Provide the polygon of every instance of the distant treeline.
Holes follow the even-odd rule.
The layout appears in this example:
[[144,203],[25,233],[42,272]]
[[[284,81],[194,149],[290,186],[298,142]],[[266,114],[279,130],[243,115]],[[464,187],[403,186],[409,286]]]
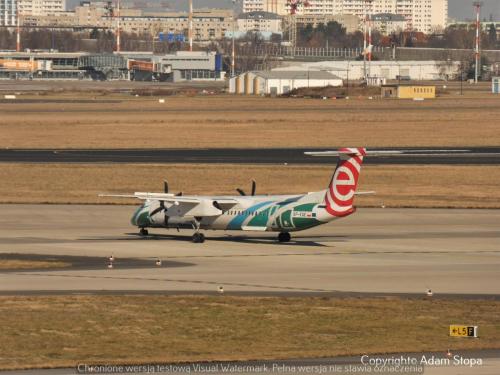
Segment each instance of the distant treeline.
[[[417,47],[445,48],[454,49],[472,49],[475,43],[475,31],[472,27],[468,30],[463,28],[448,27],[444,31],[431,34],[426,34],[419,32],[412,32],[404,31],[387,35],[382,35],[378,30],[373,30],[372,35],[372,44],[376,46]],[[347,33],[345,27],[334,21],[325,24],[320,24],[314,28],[310,25],[298,28],[298,46],[305,47],[319,47],[348,48],[358,48],[363,46],[363,33],[359,31],[352,33]],[[496,49],[500,48],[499,42],[494,24],[491,24],[486,31],[481,33],[481,49]]]
[[[76,32],[53,29],[36,30],[22,29],[21,42],[22,49],[51,49],[63,52],[72,52],[81,51],[101,53],[110,53],[114,51],[116,47],[115,36],[112,31],[103,31],[95,29],[83,32]],[[156,52],[161,53],[176,51],[182,48],[181,43],[177,42],[171,43],[154,40],[149,33],[140,34],[121,32],[121,49],[128,51],[151,51],[153,47]],[[16,48],[16,32],[5,29],[0,29],[0,49],[7,49],[12,50]]]

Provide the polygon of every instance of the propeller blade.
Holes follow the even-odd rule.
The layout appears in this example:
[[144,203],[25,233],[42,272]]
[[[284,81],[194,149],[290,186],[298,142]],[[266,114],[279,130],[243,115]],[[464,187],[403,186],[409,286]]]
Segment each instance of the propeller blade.
[[238,188],[235,190],[239,192],[238,193],[242,196],[246,196],[246,194],[242,189]]
[[256,181],[252,179],[252,182],[251,195],[254,196],[256,192]]
[[168,181],[166,180],[164,180],[164,193],[166,193],[167,194],[169,190],[169,188]]
[[160,201],[160,206],[153,210],[149,215],[151,217],[155,215],[157,213],[163,211],[161,210],[166,211],[166,209],[164,205],[164,201]]

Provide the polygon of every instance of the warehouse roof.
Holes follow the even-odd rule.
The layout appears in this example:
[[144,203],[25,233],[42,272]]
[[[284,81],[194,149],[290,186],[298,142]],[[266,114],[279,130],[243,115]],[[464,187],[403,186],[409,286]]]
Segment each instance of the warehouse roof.
[[252,72],[255,74],[263,78],[270,79],[341,79],[341,78],[327,71],[309,70],[292,71],[286,70],[281,70],[277,71],[258,71]]

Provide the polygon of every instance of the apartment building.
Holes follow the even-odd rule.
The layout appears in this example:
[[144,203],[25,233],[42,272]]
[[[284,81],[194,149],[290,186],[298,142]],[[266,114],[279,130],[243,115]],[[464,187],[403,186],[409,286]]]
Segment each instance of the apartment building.
[[0,26],[12,26],[16,25],[17,9],[17,4],[16,0],[0,0]]
[[[334,14],[357,15],[361,20],[365,18],[366,14],[396,14],[404,17],[405,21],[405,29],[419,31],[427,33],[437,30],[445,28],[447,24],[448,12],[448,0],[308,0],[309,6],[299,6],[297,10],[297,15],[319,15]],[[243,12],[256,11],[265,11],[285,15],[289,15],[289,8],[285,0],[243,0]]]
[[66,0],[17,0],[18,4],[19,14],[23,15],[42,16],[53,15],[66,10]]
[[261,11],[255,11],[241,14],[237,20],[237,30],[240,32],[268,32],[277,34],[282,32],[282,21],[281,17],[274,13],[267,12]]
[[389,13],[379,13],[371,16],[373,28],[378,30],[382,34],[386,35],[403,31],[406,27],[406,22],[405,18],[401,15]]
[[[62,12],[46,15],[21,15],[21,24],[36,27],[48,26],[61,27],[83,27],[116,28],[118,19],[106,2],[85,2],[75,8],[75,12]],[[120,29],[125,32],[141,34],[146,33],[157,36],[160,32],[188,35],[189,19],[187,12],[162,12],[125,8],[120,10]],[[205,41],[223,38],[226,32],[232,29],[233,15],[231,10],[203,9],[193,12],[193,40],[198,41]]]

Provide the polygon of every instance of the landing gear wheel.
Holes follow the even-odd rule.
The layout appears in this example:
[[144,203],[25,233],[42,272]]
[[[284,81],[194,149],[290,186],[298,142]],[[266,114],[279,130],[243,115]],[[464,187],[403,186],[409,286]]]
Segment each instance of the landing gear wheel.
[[205,237],[203,233],[194,233],[192,239],[193,242],[196,243],[203,243],[205,241]]
[[290,233],[286,232],[281,232],[278,236],[278,241],[281,242],[289,242],[291,238],[291,237]]
[[143,236],[147,236],[149,234],[147,229],[143,228],[141,228],[140,231],[140,235]]

